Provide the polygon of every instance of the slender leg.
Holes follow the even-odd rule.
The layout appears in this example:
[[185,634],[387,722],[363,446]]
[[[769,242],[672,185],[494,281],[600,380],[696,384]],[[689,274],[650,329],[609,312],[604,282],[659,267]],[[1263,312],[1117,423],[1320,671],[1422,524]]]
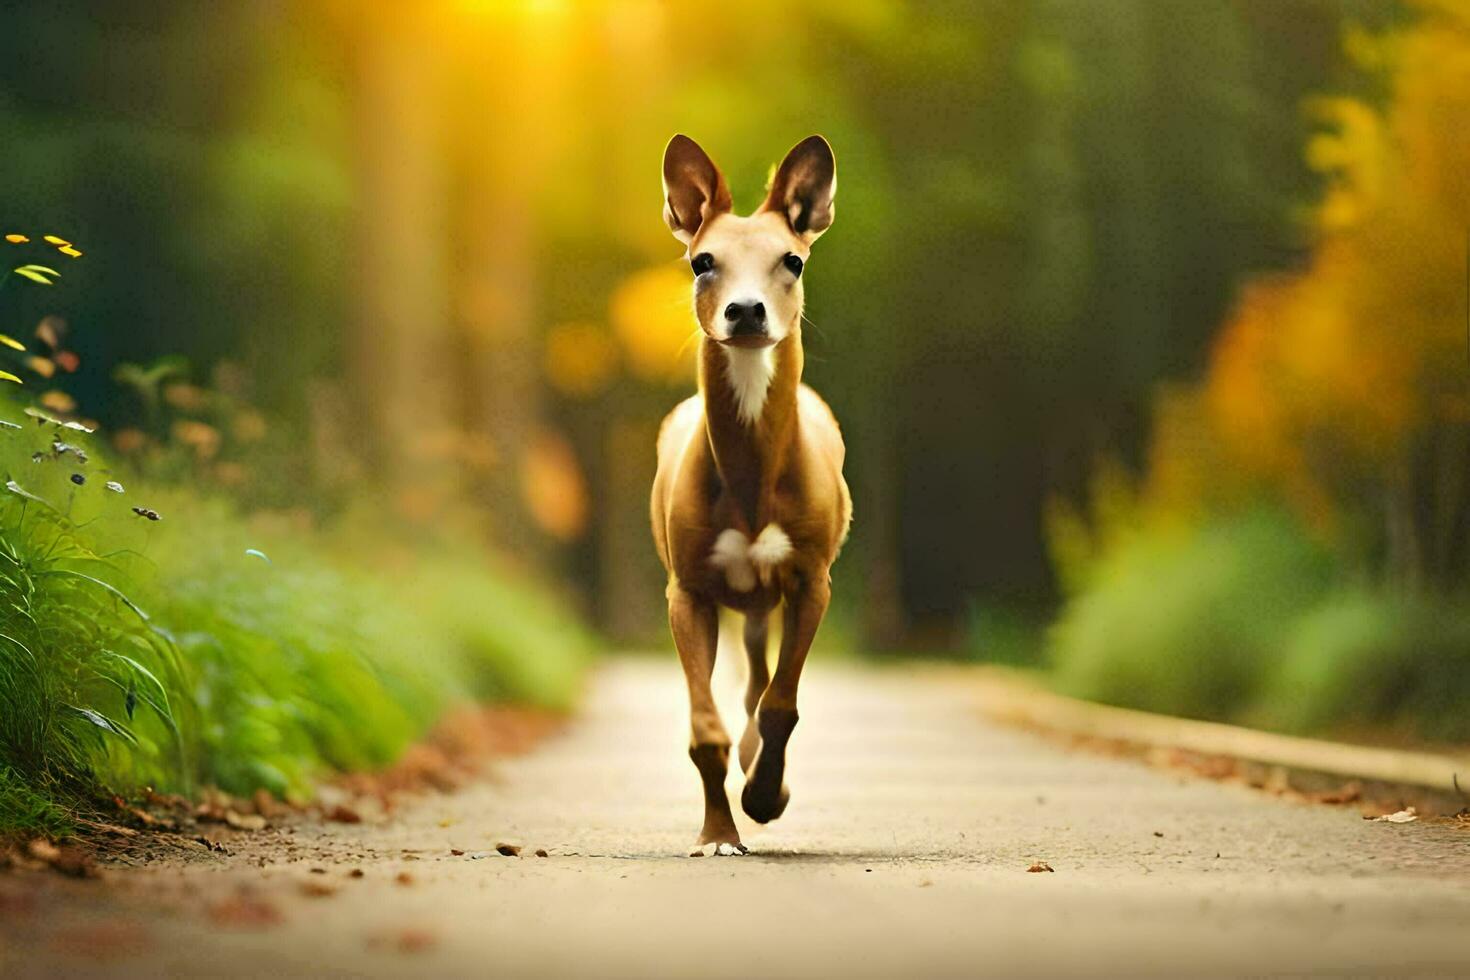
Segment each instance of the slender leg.
[[724,787],[731,741],[720,719],[712,694],[710,685],[717,645],[718,619],[714,604],[697,598],[672,582],[668,591],[670,626],[688,685],[691,713],[691,740],[689,753],[702,779],[705,801],[705,817],[695,854],[706,844],[727,844],[739,852],[744,852]]
[[746,814],[759,823],[766,823],[780,816],[789,801],[789,792],[783,781],[786,746],[797,721],[797,688],[807,654],[830,600],[830,585],[824,573],[819,581],[809,582],[801,592],[788,598],[785,609],[782,642],[775,673],[759,704],[756,717],[761,746],[754,764],[748,772],[741,805]]
[[742,773],[750,768],[760,743],[760,736],[755,719],[757,707],[770,682],[770,672],[768,660],[768,637],[769,611],[753,611],[747,614],[744,627],[744,644],[748,661],[748,673],[744,704],[747,715],[747,721],[739,746],[739,759]]

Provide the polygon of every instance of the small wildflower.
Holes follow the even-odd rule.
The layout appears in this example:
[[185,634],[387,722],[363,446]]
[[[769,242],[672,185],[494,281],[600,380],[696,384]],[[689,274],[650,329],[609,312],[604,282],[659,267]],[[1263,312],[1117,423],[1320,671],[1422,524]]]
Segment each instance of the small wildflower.
[[54,350],[60,347],[62,336],[65,332],[65,323],[60,318],[53,316],[48,316],[43,318],[37,326],[35,335],[49,347]]
[[76,410],[77,404],[74,398],[61,390],[50,390],[43,393],[38,400],[43,407],[59,414],[69,414]]
[[150,508],[142,507],[132,507],[134,513],[149,520],[155,522],[162,519],[158,512]]

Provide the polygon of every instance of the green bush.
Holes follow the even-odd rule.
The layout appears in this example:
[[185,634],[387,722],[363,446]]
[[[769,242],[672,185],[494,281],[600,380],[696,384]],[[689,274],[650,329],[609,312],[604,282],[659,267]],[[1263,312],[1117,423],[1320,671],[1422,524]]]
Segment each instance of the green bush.
[[1256,723],[1293,732],[1354,734],[1392,732],[1406,737],[1451,742],[1470,741],[1470,609],[1461,603],[1425,598],[1405,599],[1357,591],[1336,596],[1299,618],[1285,638],[1280,665],[1265,678],[1262,694],[1248,716]]
[[1154,529],[1138,531],[1117,545],[1095,568],[1090,589],[1070,601],[1049,637],[1057,685],[1070,694],[1115,704],[1205,718],[1230,718],[1254,698],[1262,679],[1273,665],[1296,618],[1319,601],[1331,586],[1333,567],[1330,558],[1289,517],[1265,509],[1220,519],[1190,530]]
[[524,576],[512,575],[466,544],[412,539],[384,520],[335,530],[245,517],[223,501],[202,499],[183,487],[107,486],[114,474],[81,432],[44,421],[0,432],[0,463],[9,482],[0,491],[0,805],[0,829],[54,833],[68,823],[68,813],[102,792],[127,792],[145,785],[188,793],[210,784],[241,794],[261,787],[279,795],[306,796],[314,780],[331,771],[369,769],[388,764],[456,701],[495,699],[564,707],[590,650],[590,639],[571,612]]

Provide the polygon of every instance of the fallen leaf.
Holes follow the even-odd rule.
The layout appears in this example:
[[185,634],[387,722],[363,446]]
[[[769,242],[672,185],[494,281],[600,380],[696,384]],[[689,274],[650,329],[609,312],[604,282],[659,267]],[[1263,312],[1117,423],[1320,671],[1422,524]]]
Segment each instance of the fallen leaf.
[[53,843],[41,838],[30,840],[27,846],[27,851],[31,857],[49,863],[56,860],[60,855],[60,850]]
[[460,849],[451,848],[450,851],[451,855],[456,856],[463,856],[465,852]]
[[543,848],[539,848],[534,852],[535,856],[544,858],[549,856],[547,850]]
[[1055,869],[1050,866],[1046,861],[1036,861],[1027,868],[1028,873],[1033,873],[1054,872]]
[[336,892],[336,887],[325,882],[314,880],[308,880],[301,883],[301,892],[308,897],[319,898],[333,896]]
[[246,929],[268,928],[279,924],[284,920],[278,908],[272,904],[242,893],[209,906],[210,917],[217,925]]
[[1417,820],[1417,814],[1416,809],[1412,806],[1410,806],[1394,813],[1382,815],[1372,819],[1376,822],[1386,822],[1398,824],[1407,823]]
[[1339,805],[1357,802],[1362,794],[1362,784],[1356,781],[1351,781],[1334,790],[1307,794],[1307,798],[1313,802],[1330,805]]
[[[256,812],[264,817],[269,818],[283,809],[270,792],[262,788],[258,788],[253,795],[252,800]],[[116,492],[122,492],[122,486],[116,486]],[[114,489],[110,483],[108,489]]]
[[242,814],[229,809],[225,814],[225,822],[230,826],[240,830],[253,831],[263,830],[267,825],[266,818],[257,814]]
[[412,874],[406,871],[401,871],[394,877],[397,884],[404,886],[411,886],[414,882],[414,878]]
[[495,844],[495,850],[503,856],[519,856],[521,851],[521,846],[503,842]]
[[337,804],[327,810],[324,816],[328,821],[353,824],[362,823],[362,816],[357,811],[343,804]]
[[360,868],[354,868],[349,872],[349,876],[356,879],[364,878],[365,874],[364,870]]

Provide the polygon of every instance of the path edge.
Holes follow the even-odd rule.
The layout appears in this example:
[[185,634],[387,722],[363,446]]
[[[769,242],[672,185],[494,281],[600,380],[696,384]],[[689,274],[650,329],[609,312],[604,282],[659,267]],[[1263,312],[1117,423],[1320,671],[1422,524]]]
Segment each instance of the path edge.
[[1054,692],[1020,671],[992,665],[976,669],[974,687],[981,712],[996,722],[1085,740],[1094,739],[1146,750],[1170,750],[1276,769],[1296,788],[1322,787],[1324,781],[1356,781],[1372,788],[1374,798],[1397,798],[1413,802],[1421,811],[1453,815],[1470,807],[1470,756],[1367,746],[1273,733],[1229,724],[1176,717],[1082,700]]

